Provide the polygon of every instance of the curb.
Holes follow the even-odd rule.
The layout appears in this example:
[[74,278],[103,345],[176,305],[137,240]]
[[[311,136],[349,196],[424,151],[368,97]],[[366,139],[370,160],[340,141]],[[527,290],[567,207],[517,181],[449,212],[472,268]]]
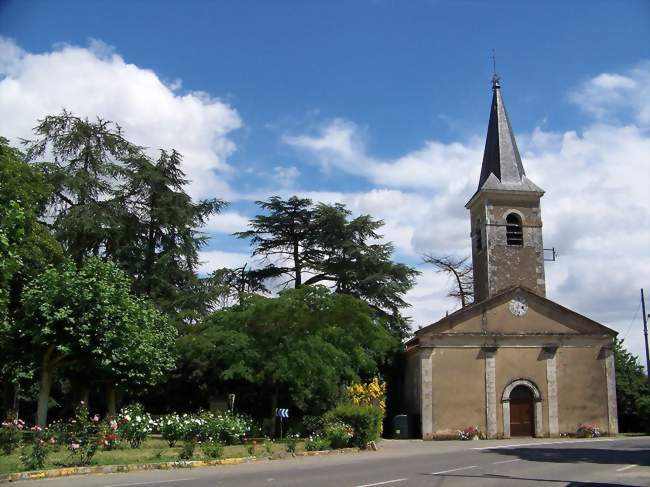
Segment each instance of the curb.
[[266,460],[307,457],[336,454],[341,454],[359,452],[358,448],[346,448],[337,450],[309,451],[270,457],[244,457],[215,460],[180,461],[173,462],[115,465],[110,465],[75,467],[67,467],[54,469],[13,473],[0,476],[0,484],[23,480],[32,480],[63,477],[77,475],[123,473],[135,471],[156,470],[164,470],[184,468],[197,468],[224,465],[236,465]]

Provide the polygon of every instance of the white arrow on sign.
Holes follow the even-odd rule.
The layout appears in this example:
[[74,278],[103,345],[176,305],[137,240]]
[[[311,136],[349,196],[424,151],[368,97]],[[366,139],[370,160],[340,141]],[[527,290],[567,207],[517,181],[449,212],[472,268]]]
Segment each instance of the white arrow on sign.
[[289,416],[289,410],[285,408],[276,408],[276,416],[282,418],[288,418]]

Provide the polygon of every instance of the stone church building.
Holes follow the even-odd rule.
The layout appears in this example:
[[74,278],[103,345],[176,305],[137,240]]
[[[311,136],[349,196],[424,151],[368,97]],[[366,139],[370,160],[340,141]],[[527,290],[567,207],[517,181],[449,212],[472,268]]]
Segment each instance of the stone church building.
[[466,204],[470,216],[475,300],[471,304],[418,331],[406,345],[406,365],[404,383],[404,397],[407,413],[420,417],[422,439],[430,439],[437,431],[478,426],[488,438],[506,438],[514,436],[558,436],[562,433],[575,433],[580,423],[594,423],[603,433],[618,433],[613,349],[616,332],[545,297],[544,256],[540,202],[544,192],[526,176],[503,100],[499,80],[494,77],[491,110],[478,189]]

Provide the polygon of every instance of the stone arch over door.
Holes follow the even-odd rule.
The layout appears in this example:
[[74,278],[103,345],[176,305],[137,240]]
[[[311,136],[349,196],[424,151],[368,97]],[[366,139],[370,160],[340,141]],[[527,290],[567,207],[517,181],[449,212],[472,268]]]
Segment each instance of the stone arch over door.
[[523,386],[527,388],[532,392],[534,403],[534,437],[543,437],[543,422],[542,399],[539,389],[532,381],[526,379],[520,378],[509,383],[505,388],[502,395],[503,427],[503,436],[510,439],[510,427],[511,421],[510,414],[510,394],[517,386]]

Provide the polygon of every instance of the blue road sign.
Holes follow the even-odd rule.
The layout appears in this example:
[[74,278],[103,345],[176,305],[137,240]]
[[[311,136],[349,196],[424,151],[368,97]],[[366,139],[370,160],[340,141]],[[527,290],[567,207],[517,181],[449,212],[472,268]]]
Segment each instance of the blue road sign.
[[285,408],[276,408],[276,416],[282,418],[288,418],[289,416],[289,410]]

